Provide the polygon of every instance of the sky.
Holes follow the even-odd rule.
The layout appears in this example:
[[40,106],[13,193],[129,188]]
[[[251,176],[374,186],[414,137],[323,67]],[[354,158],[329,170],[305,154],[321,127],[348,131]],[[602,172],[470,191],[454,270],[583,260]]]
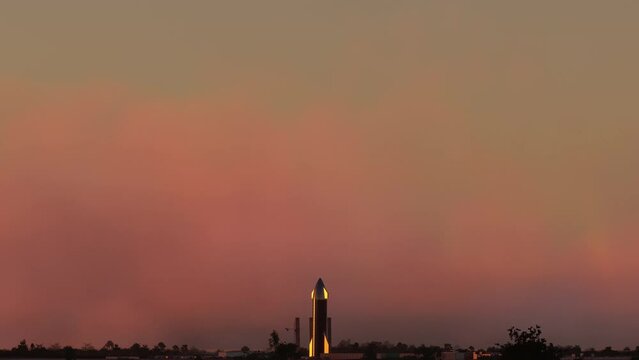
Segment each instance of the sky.
[[0,345],[9,348],[25,337],[29,342],[100,346],[110,339],[124,347],[133,343],[193,344],[204,349],[265,348],[272,329],[291,342],[294,317],[302,317],[302,339],[311,307],[310,291],[320,275],[331,293],[329,312],[333,320],[333,338],[483,347],[506,341],[509,326],[541,325],[545,336],[554,343],[621,347],[638,345],[639,317],[639,162],[639,41],[639,3],[630,1],[448,2],[382,1],[87,2],[62,0],[57,2],[5,1],[0,6]]

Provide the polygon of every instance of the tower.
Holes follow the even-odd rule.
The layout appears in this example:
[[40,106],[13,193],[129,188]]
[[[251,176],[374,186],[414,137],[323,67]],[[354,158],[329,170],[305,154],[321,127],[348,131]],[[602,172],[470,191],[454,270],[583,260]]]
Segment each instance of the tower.
[[297,317],[295,319],[295,344],[298,349],[300,346],[300,319],[301,318]]

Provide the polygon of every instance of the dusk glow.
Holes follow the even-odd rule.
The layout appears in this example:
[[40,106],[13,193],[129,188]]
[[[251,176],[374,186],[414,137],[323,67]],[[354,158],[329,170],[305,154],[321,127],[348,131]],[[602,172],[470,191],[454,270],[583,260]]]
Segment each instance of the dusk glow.
[[287,342],[295,337],[284,329],[300,316],[304,332],[310,308],[308,294],[320,276],[329,287],[334,342],[343,339],[484,346],[502,342],[509,326],[539,324],[556,343],[587,346],[636,346],[639,327],[639,101],[639,2],[575,2],[515,4],[507,2],[285,2],[281,3],[153,2],[14,2],[0,4],[0,347],[13,347],[19,340],[101,346],[109,339],[124,345],[135,342],[195,345],[204,349],[266,348],[268,332],[276,328]]

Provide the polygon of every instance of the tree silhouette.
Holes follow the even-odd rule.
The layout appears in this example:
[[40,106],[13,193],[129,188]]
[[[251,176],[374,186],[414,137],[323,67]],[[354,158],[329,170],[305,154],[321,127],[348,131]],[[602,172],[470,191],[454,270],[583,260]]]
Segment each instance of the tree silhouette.
[[423,344],[416,348],[416,353],[421,355],[421,357],[425,360],[433,360],[437,358],[441,354],[442,350],[442,348],[438,346],[428,346],[428,347]]
[[275,351],[277,347],[280,343],[280,338],[278,333],[276,332],[278,331],[273,330],[270,335],[269,340],[269,348],[274,351]]
[[558,354],[552,343],[548,344],[546,340],[540,336],[542,332],[540,327],[538,325],[529,327],[526,331],[513,327],[508,330],[510,342],[501,346],[500,349],[502,356],[502,360],[555,360],[559,359]]
[[29,349],[26,340],[22,339],[24,340],[21,340],[16,348],[13,348],[13,350],[19,353],[25,353],[29,351]]
[[167,347],[165,343],[161,342],[160,342],[152,349],[157,352],[164,353]]
[[365,347],[363,355],[363,359],[366,360],[373,360],[377,359],[378,345],[378,343],[374,342],[369,342]]
[[66,360],[72,360],[76,359],[76,353],[75,349],[70,346],[65,346],[63,349],[64,353],[64,356]]
[[107,351],[112,351],[114,350],[116,345],[115,345],[113,341],[109,340],[108,340],[103,347],[102,350]]

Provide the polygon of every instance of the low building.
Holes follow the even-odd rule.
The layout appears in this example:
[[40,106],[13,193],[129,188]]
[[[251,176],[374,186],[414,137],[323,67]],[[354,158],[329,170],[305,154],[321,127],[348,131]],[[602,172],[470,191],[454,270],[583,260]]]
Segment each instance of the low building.
[[477,360],[479,357],[477,353],[468,351],[467,352],[455,351],[443,351],[440,356],[440,360]]
[[242,358],[247,356],[247,353],[240,350],[225,350],[223,351],[219,351],[217,355],[218,357],[226,359],[238,358]]

